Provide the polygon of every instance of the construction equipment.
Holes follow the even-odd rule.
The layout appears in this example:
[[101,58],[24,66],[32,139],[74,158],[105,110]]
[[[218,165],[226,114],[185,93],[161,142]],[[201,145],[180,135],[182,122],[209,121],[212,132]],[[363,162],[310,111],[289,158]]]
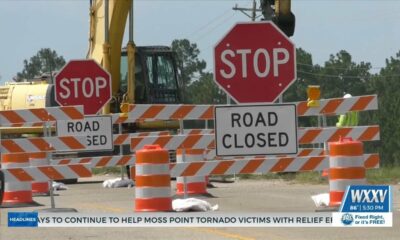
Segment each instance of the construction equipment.
[[[103,109],[104,114],[121,112],[120,107],[122,103],[180,103],[177,67],[174,53],[169,47],[163,46],[136,47],[133,41],[133,0],[90,0],[90,26],[89,49],[86,57],[95,60],[111,73],[112,79],[112,101]],[[19,83],[8,83],[0,88],[0,110],[8,110],[57,106],[54,95],[54,87],[52,82],[54,73],[37,78]],[[1,128],[3,134],[17,134],[41,132],[43,128]],[[169,128],[178,124],[166,124],[162,122],[140,124],[144,128]],[[126,48],[121,47],[128,15],[129,17],[129,40]],[[139,125],[134,125],[135,129]]]

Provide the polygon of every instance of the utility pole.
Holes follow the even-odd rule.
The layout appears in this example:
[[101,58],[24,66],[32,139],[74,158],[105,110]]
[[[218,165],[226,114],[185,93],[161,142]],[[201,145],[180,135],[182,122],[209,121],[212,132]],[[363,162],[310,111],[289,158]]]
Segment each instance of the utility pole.
[[[252,8],[248,8],[238,7],[237,3],[234,8],[233,6],[233,10],[237,11],[238,10],[240,11],[247,16],[253,21],[255,21],[257,17],[256,14],[257,12],[261,12],[261,10],[256,8],[256,0],[253,0],[253,4]],[[248,14],[248,11],[252,12],[250,13],[252,14]]]

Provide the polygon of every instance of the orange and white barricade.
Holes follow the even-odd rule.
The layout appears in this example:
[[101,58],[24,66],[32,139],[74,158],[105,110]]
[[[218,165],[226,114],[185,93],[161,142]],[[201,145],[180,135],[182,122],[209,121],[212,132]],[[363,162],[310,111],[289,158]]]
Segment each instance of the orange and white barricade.
[[[16,206],[28,204],[33,204],[34,202],[32,196],[32,189],[31,182],[11,182],[5,181],[3,200],[1,205],[10,206]],[[18,153],[16,154],[2,154],[2,169],[9,169],[29,167],[30,166],[29,161],[28,155],[25,153]]]
[[[189,195],[199,195],[208,194],[207,189],[207,184],[205,176],[194,176],[192,177],[186,177],[186,187],[185,184],[184,177],[177,177],[176,182],[176,195],[184,195],[185,191]],[[205,161],[204,154],[204,149],[178,149],[176,153],[177,155],[176,159],[178,163],[185,162],[198,162]]]
[[353,185],[362,185],[366,184],[366,169],[364,165],[363,148],[362,142],[354,141],[351,139],[346,138],[341,140],[338,142],[330,142],[329,145],[329,166],[329,175],[330,197],[330,206],[339,206],[341,203],[345,192],[348,186]]
[[[47,156],[46,152],[38,152],[36,153],[30,153],[28,154],[30,163],[30,165],[34,167],[37,166],[44,166],[49,165],[49,163],[47,159]],[[43,182],[32,182],[32,193],[35,195],[49,194],[49,182],[47,181]]]
[[135,211],[139,212],[150,211],[172,211],[171,183],[170,176],[169,154],[168,151],[157,145],[146,145],[140,150],[136,151],[136,174],[135,181],[136,179],[135,196]]

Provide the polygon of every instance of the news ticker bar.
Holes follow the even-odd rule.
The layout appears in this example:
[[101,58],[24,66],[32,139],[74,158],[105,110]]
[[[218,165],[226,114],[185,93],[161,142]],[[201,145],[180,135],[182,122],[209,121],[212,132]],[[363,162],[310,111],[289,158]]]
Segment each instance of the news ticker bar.
[[369,212],[345,213],[331,213],[327,212],[317,213],[243,213],[201,212],[195,213],[191,212],[187,213],[143,213],[121,214],[103,214],[81,213],[55,213],[21,212],[8,212],[8,227],[392,227],[392,213],[373,213]]

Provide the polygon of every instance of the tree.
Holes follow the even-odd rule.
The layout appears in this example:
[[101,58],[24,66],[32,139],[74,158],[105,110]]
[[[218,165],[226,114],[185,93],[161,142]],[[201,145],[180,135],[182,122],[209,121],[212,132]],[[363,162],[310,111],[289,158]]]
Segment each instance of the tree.
[[59,56],[56,51],[49,48],[43,48],[38,51],[36,55],[32,56],[29,60],[25,59],[23,63],[24,63],[24,69],[20,72],[17,73],[16,81],[20,82],[26,79],[31,79],[35,77],[39,76],[45,73],[50,73],[58,70],[62,68],[65,64],[65,60],[63,56]]
[[373,77],[372,81],[368,85],[368,92],[372,94],[377,94],[379,106],[378,111],[374,111],[370,113],[364,114],[365,118],[366,124],[374,124],[379,123],[380,129],[380,141],[377,145],[382,160],[382,164],[388,166],[400,166],[400,127],[399,129],[400,121],[399,117],[400,115],[400,92],[397,90],[400,89],[400,50],[396,55],[396,56],[386,60],[386,64],[385,68],[381,69],[380,73]]
[[177,65],[180,77],[180,86],[182,90],[183,98],[184,102],[187,99],[186,92],[188,85],[192,82],[192,78],[196,76],[201,74],[206,67],[206,63],[204,60],[200,60],[199,57],[200,51],[195,43],[190,43],[190,41],[186,39],[182,39],[180,40],[174,40],[172,43],[172,50],[176,53],[177,61]]
[[209,72],[201,73],[200,80],[194,81],[190,84],[188,88],[188,92],[189,102],[195,104],[222,104],[226,102],[226,96],[224,92],[216,85],[213,79],[213,74]]

